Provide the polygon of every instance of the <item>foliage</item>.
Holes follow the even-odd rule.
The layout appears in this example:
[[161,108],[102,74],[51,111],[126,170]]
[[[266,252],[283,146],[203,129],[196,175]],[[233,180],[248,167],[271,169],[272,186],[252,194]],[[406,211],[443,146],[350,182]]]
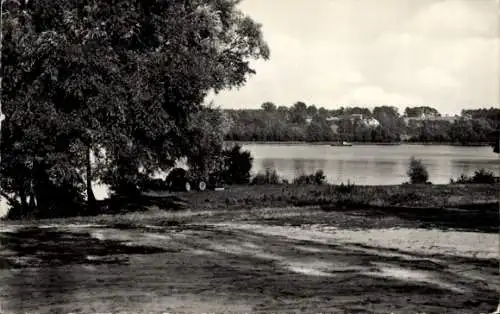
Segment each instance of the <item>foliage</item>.
[[451,184],[494,184],[495,182],[495,176],[493,172],[490,172],[484,169],[480,169],[475,171],[473,176],[469,177],[464,174],[461,174],[455,181],[453,178],[449,180]]
[[489,136],[489,141],[490,145],[495,153],[500,153],[500,148],[499,150],[500,142],[500,129],[497,129],[497,130],[490,133]]
[[274,103],[270,102],[266,102],[261,105],[261,107],[262,109],[267,112],[275,112],[277,109],[276,105]]
[[240,146],[236,144],[230,149],[224,150],[225,162],[225,171],[224,176],[226,184],[248,184],[250,181],[250,172],[252,167],[253,159],[249,151],[242,151]]
[[223,149],[224,141],[223,126],[224,120],[220,110],[207,107],[194,114],[190,118],[188,130],[185,136],[189,137],[191,143],[197,143],[188,150],[186,155],[188,164],[192,172],[201,177],[208,179],[209,174],[215,172],[223,167],[224,160],[220,160],[223,158]]
[[439,112],[434,108],[426,106],[421,106],[417,107],[407,107],[404,112],[405,116],[410,117],[419,117],[423,115],[421,114],[428,115],[433,115],[440,116]]
[[339,185],[335,186],[335,189],[338,193],[343,194],[347,194],[351,193],[355,190],[356,186],[354,183],[352,183],[348,180],[347,184],[344,184],[343,182]]
[[418,184],[425,183],[428,181],[429,175],[427,170],[422,161],[413,157],[411,157],[408,167],[407,174],[410,179],[410,183],[413,184]]
[[309,184],[314,184],[321,185],[326,183],[326,177],[324,174],[323,170],[317,170],[314,174],[304,175],[294,178],[293,183],[296,184],[300,185]]
[[[100,180],[111,184],[116,193],[136,193],[141,176],[172,165],[178,157],[200,154],[194,151],[194,139],[212,140],[194,131],[190,121],[196,121],[204,99],[209,92],[244,85],[248,75],[255,73],[248,60],[269,57],[269,50],[263,39],[260,26],[237,8],[238,1],[226,0],[145,2],[137,0],[119,1],[110,6],[107,1],[99,0],[90,3],[85,0],[55,1],[5,1],[2,62],[4,73],[2,100],[6,117],[2,129],[2,193],[9,198],[11,204],[30,212],[45,207],[45,211],[53,211],[44,200],[43,185],[48,182],[72,195],[77,191],[81,202],[86,184],[89,197],[91,180]],[[96,167],[90,165],[90,151],[96,154]],[[62,210],[71,211],[73,206],[69,205]]]
[[[281,106],[277,107],[273,104],[268,102],[263,104],[262,110],[249,109],[245,110],[226,110],[233,123],[226,136],[226,140],[247,141],[305,141],[312,142],[331,141],[376,142],[399,142],[405,137],[412,142],[442,142],[462,144],[491,143],[491,132],[499,126],[500,119],[495,113],[497,109],[484,109],[481,114],[475,114],[473,119],[463,118],[457,119],[439,118],[441,116],[435,108],[425,107],[406,108],[405,114],[416,119],[405,121],[405,117],[400,116],[396,108],[388,106],[382,106],[376,107],[372,110],[358,107],[329,110],[322,107],[318,108],[314,105],[307,106],[304,102],[298,102],[291,107]],[[370,125],[359,119],[353,119],[351,114],[361,114],[365,119],[375,118],[380,125]],[[419,120],[422,113],[433,114],[438,118],[423,120]],[[337,121],[331,121],[330,117],[335,117]],[[311,119],[309,124],[307,118]]]
[[277,174],[276,170],[265,169],[265,173],[259,173],[251,180],[251,184],[254,185],[272,185],[281,184],[283,183],[283,179]]

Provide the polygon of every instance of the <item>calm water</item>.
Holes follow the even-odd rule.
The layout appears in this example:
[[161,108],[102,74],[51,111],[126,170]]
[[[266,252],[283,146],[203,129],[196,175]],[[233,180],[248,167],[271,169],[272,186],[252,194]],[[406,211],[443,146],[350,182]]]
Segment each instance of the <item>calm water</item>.
[[274,169],[281,175],[289,180],[299,175],[312,173],[322,168],[329,182],[338,183],[350,181],[362,185],[384,185],[399,184],[408,180],[406,173],[408,163],[411,156],[421,159],[428,168],[431,182],[438,184],[449,183],[450,177],[458,177],[462,173],[470,175],[477,169],[482,168],[493,171],[496,175],[500,175],[500,158],[488,147],[433,146],[415,145],[386,146],[368,145],[363,145],[347,147],[335,147],[327,145],[316,145],[300,144],[294,145],[272,144],[244,144],[243,148],[251,151],[254,158],[253,173],[262,172],[267,168]]
[[[290,180],[299,175],[313,173],[317,170],[322,169],[330,183],[352,182],[359,185],[384,185],[399,184],[408,180],[406,173],[408,163],[411,156],[421,159],[428,168],[431,183],[440,184],[449,183],[450,177],[456,178],[463,173],[469,175],[479,168],[485,168],[500,176],[500,158],[488,147],[433,146],[415,145],[386,146],[368,145],[345,147],[335,147],[327,145],[319,145],[297,144],[292,145],[282,144],[245,144],[242,148],[250,150],[254,158],[253,173],[264,172],[266,168],[274,169],[282,176]],[[95,184],[94,191],[96,198],[102,199],[108,196],[107,186]],[[6,213],[5,199],[0,202],[0,217]],[[165,177],[163,173],[158,177]]]

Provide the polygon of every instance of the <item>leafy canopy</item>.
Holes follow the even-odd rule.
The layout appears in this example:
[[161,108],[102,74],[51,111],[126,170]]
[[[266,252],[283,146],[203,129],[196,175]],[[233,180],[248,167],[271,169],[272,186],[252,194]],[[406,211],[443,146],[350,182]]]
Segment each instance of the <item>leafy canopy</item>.
[[[141,168],[147,173],[173,165],[176,159],[189,153],[194,139],[188,136],[191,122],[202,108],[203,101],[208,92],[242,86],[249,74],[255,73],[250,59],[269,58],[269,52],[259,25],[237,8],[238,0],[165,0],[161,1],[141,0],[47,0],[18,2],[6,0],[5,5],[2,64],[4,69],[2,102],[6,118],[2,128],[2,185],[9,194],[37,194],[29,190],[38,185],[32,172],[38,169],[56,184],[80,185],[81,179],[89,148],[97,155],[98,175],[103,179],[119,172],[130,174]],[[16,178],[15,173],[25,174]]]

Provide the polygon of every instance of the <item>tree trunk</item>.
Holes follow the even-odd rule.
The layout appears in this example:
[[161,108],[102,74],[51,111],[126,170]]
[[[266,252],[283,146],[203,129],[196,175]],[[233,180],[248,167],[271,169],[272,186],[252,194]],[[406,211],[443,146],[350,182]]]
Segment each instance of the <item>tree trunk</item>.
[[21,202],[21,206],[23,213],[27,211],[29,207],[26,194],[23,188],[22,187],[19,191],[19,195]]
[[36,200],[36,194],[34,189],[33,184],[34,183],[30,182],[30,187],[29,192],[30,196],[29,209],[30,211],[34,211],[37,206],[38,202]]
[[92,179],[91,156],[91,149],[89,146],[87,149],[86,171],[86,177],[87,193],[88,209],[91,210],[95,208],[96,202],[95,196],[92,189]]

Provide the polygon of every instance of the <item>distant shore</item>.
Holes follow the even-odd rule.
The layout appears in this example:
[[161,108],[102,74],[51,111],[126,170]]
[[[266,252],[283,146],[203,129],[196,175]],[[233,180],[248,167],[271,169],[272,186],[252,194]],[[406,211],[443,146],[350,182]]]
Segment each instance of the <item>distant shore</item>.
[[[367,145],[388,146],[405,145],[415,145],[438,146],[451,146],[474,147],[485,147],[490,145],[487,143],[472,143],[464,144],[449,142],[348,142],[354,145],[358,146]],[[238,144],[242,145],[249,144],[257,144],[280,145],[305,145],[303,144],[312,145],[335,145],[339,143],[335,141],[321,141],[317,142],[297,141],[224,141],[228,144]]]

